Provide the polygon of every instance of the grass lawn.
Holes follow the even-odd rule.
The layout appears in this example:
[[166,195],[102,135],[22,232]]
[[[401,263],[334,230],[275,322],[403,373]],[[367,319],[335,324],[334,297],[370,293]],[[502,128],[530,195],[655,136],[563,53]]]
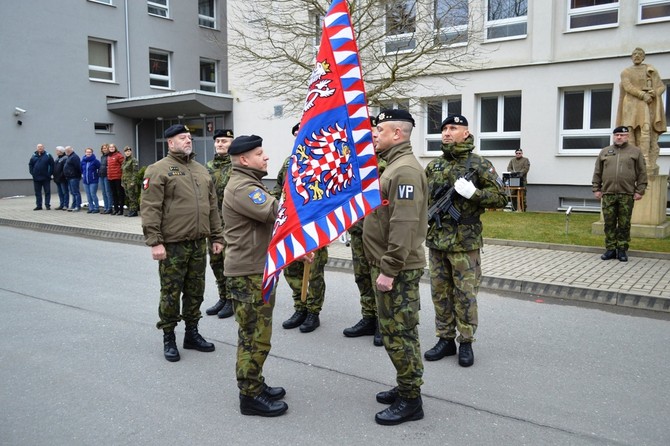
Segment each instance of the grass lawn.
[[[564,212],[528,212],[524,213],[495,211],[488,211],[481,216],[484,227],[482,235],[486,238],[563,244],[589,246],[604,247],[604,235],[593,235],[591,229],[591,224],[599,220],[601,214],[595,213],[572,213],[569,218],[568,232],[566,235],[566,217]],[[663,239],[631,238],[630,250],[664,252],[670,252],[670,236]]]

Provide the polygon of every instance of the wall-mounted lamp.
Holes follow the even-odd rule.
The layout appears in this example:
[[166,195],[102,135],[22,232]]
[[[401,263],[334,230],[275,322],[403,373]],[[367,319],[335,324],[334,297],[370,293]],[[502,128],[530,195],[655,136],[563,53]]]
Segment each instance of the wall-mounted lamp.
[[19,116],[27,112],[28,111],[19,107],[15,107],[14,116]]
[[177,116],[179,120],[184,119],[184,115],[179,115]]
[[205,118],[207,115],[205,113],[201,113],[198,115],[202,118]]
[[161,121],[163,121],[164,118],[162,117],[156,117],[156,120]]

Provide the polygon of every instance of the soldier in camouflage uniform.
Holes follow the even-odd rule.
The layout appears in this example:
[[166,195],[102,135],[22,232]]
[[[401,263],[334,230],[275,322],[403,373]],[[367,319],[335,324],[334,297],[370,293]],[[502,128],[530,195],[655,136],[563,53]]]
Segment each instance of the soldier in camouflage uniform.
[[195,161],[189,129],[180,124],[169,127],[164,134],[168,145],[169,155],[150,166],[145,170],[141,206],[142,225],[146,243],[151,249],[153,259],[159,261],[159,272],[161,290],[157,328],[164,331],[164,357],[171,362],[179,361],[180,357],[176,344],[174,329],[180,320],[184,320],[186,326],[183,347],[209,353],[215,350],[214,344],[208,342],[198,333],[198,322],[201,317],[200,309],[203,299],[205,284],[207,238],[211,239],[213,252],[218,253],[223,249],[223,234],[214,185],[205,167]]
[[[231,129],[215,130],[213,137],[215,149],[215,154],[214,159],[207,162],[206,166],[211,176],[215,186],[217,197],[218,208],[221,212],[224,191],[230,177],[232,166],[230,158],[228,154],[228,149],[234,138],[234,134]],[[211,240],[209,246],[210,266],[216,279],[219,297],[219,300],[211,307],[206,309],[206,315],[218,315],[219,318],[227,318],[233,316],[232,302],[227,298],[226,281],[224,274],[224,255],[225,249],[217,254],[213,253]]]
[[[342,330],[345,337],[357,337],[369,335],[373,335],[373,344],[378,347],[383,345],[381,334],[378,327],[377,311],[374,290],[372,284],[370,267],[369,263],[365,257],[363,243],[363,230],[364,220],[361,219],[349,228],[350,242],[355,281],[359,290],[362,319],[353,326]],[[373,147],[376,142],[376,117],[371,116],[370,119],[373,142]],[[386,166],[386,162],[377,155],[378,173],[381,176]]]
[[596,161],[592,182],[593,190],[595,197],[600,200],[604,224],[606,251],[601,257],[602,261],[616,258],[625,263],[628,259],[627,255],[630,239],[631,218],[635,200],[640,200],[645,192],[647,185],[646,163],[642,152],[638,147],[628,144],[629,128],[621,125],[613,130],[614,144],[602,149]]
[[[311,265],[307,297],[305,302],[301,301],[302,279],[305,265],[301,262],[294,262],[284,269],[284,277],[292,290],[292,295],[294,302],[294,314],[282,324],[284,329],[292,329],[298,327],[302,333],[312,332],[321,325],[319,315],[325,299],[325,283],[324,272],[328,259],[328,253],[327,246],[314,251],[314,260]],[[284,182],[291,159],[289,155],[283,164],[277,176],[277,182],[271,194],[278,200],[281,198]],[[299,123],[292,128],[292,133],[295,138],[299,130]]]
[[125,158],[122,167],[122,186],[124,190],[128,205],[128,212],[127,217],[134,217],[138,216],[140,191],[137,176],[139,171],[139,167],[137,159],[133,157],[132,148],[127,145],[124,149]]
[[377,402],[391,405],[375,415],[375,422],[384,425],[394,425],[423,418],[421,392],[423,369],[418,332],[420,303],[419,284],[425,264],[425,256],[423,246],[427,227],[426,180],[421,167],[414,155],[409,141],[414,123],[411,114],[403,110],[384,110],[377,117],[376,149],[380,157],[388,163],[380,179],[382,205],[365,217],[363,235],[365,254],[370,264],[380,330],[386,351],[396,370],[397,387],[377,394]]
[[263,366],[271,348],[272,314],[275,302],[274,289],[268,303],[264,302],[262,294],[262,281],[267,249],[271,239],[278,208],[278,202],[263,185],[262,179],[267,173],[267,157],[264,152],[261,138],[255,135],[237,137],[230,146],[229,153],[232,159],[233,171],[224,193],[223,208],[226,247],[225,264],[228,291],[233,303],[235,318],[239,326],[236,371],[241,413],[246,415],[277,416],[285,413],[289,406],[281,400],[286,393],[282,387],[271,387],[266,384],[263,375]]
[[[436,219],[430,220],[426,244],[429,249],[429,262],[432,298],[435,308],[436,335],[439,339],[436,346],[424,353],[425,360],[433,361],[456,354],[455,340],[458,332],[459,352],[459,364],[466,368],[474,363],[472,344],[478,323],[477,295],[481,279],[481,266],[480,249],[483,245],[481,215],[488,208],[503,208],[507,202],[502,183],[492,164],[484,158],[471,152],[475,149],[472,136],[469,132],[467,119],[460,115],[450,115],[442,123],[442,156],[430,162],[425,170],[430,191],[429,206],[438,198],[431,195],[441,186],[445,184],[455,187],[453,204],[460,212],[460,220],[455,220],[447,211],[440,214],[440,224]],[[470,181],[462,177],[473,170],[475,175]]]

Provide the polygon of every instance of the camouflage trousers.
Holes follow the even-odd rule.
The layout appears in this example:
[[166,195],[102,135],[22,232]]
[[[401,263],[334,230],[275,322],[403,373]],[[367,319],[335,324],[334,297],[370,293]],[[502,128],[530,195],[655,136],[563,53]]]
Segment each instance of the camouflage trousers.
[[306,311],[317,314],[321,312],[325,296],[325,283],[324,272],[325,266],[328,260],[328,254],[327,247],[322,248],[314,251],[315,257],[310,270],[308,291],[305,303],[301,301],[301,295],[304,264],[302,261],[295,261],[284,269],[284,277],[292,290],[295,311]]
[[[420,305],[419,282],[423,273],[423,269],[402,271],[395,277],[392,290],[388,292],[381,292],[374,286],[381,335],[387,353],[396,370],[396,377],[399,394],[406,398],[415,398],[420,396],[420,390],[423,383],[423,367],[418,330]],[[371,265],[372,280],[375,284],[380,272],[380,268]]]
[[210,240],[208,240],[209,254],[209,264],[212,271],[215,277],[217,285],[219,297],[220,300],[225,300],[227,296],[226,279],[224,275],[225,245],[223,250],[218,254],[214,254],[212,251],[212,244]]
[[371,278],[370,265],[364,254],[362,231],[353,231],[349,231],[355,281],[359,290],[362,318],[377,318],[377,313],[375,296]]
[[480,250],[461,252],[449,252],[430,248],[429,255],[431,294],[435,309],[436,334],[439,338],[450,339],[455,339],[458,330],[457,342],[474,342],[474,337],[478,324],[478,317],[477,296],[481,280],[481,267]]
[[139,202],[140,194],[139,185],[135,183],[127,183],[123,182],[122,185],[128,205],[129,212],[137,212],[139,209]]
[[[187,325],[196,325],[201,317],[200,307],[203,301],[205,286],[205,279],[207,248],[206,239],[165,244],[167,257],[159,262],[160,291],[159,316],[157,328],[172,332],[180,320],[184,320]],[[181,299],[181,315],[180,312],[180,297]]]
[[275,300],[275,290],[273,290],[269,302],[265,303],[262,297],[262,273],[248,276],[227,277],[227,288],[233,303],[235,318],[238,324],[238,341],[236,365],[237,384],[241,394],[253,397],[257,396],[262,390],[264,379],[262,372],[264,363],[271,349],[272,323]]
[[613,250],[620,249],[627,250],[629,246],[630,238],[631,219],[634,205],[634,199],[632,195],[624,194],[607,194],[602,196],[601,205],[604,223],[605,243],[607,250]]

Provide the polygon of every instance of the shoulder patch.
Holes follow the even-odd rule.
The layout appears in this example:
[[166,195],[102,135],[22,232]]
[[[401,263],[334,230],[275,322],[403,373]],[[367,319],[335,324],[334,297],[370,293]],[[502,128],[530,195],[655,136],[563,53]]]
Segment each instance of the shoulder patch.
[[413,200],[414,198],[414,185],[408,184],[399,184],[398,186],[397,197],[400,200]]
[[249,195],[249,196],[253,203],[258,205],[263,204],[267,201],[267,197],[265,193],[262,189],[258,188],[254,189]]
[[149,188],[150,180],[149,178],[144,178],[143,183],[143,190],[147,190]]

